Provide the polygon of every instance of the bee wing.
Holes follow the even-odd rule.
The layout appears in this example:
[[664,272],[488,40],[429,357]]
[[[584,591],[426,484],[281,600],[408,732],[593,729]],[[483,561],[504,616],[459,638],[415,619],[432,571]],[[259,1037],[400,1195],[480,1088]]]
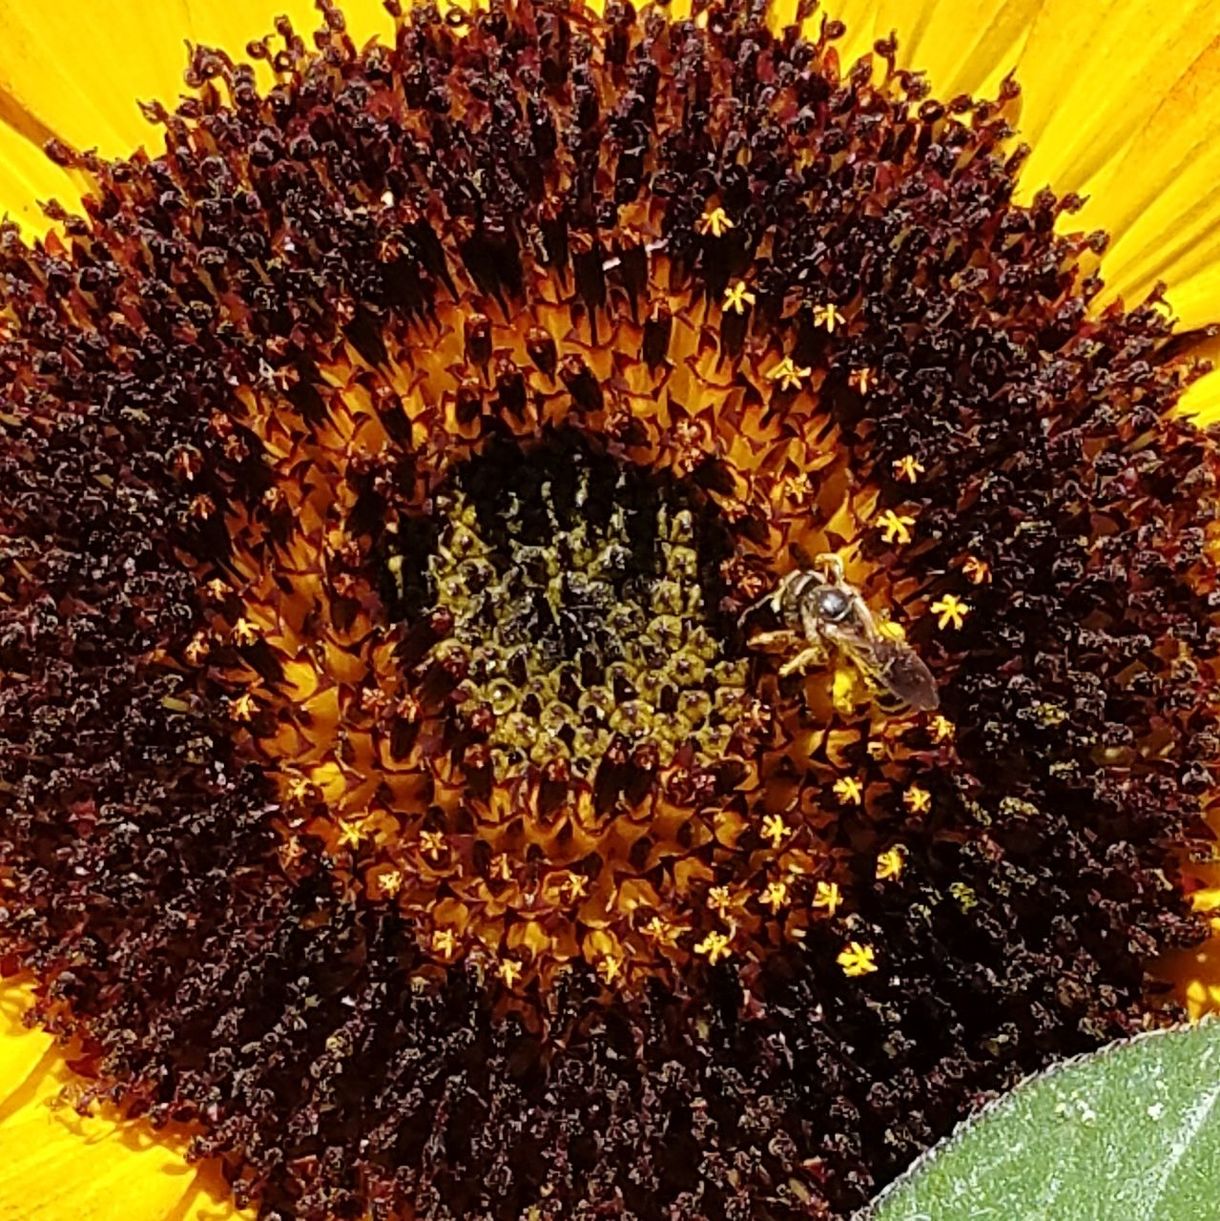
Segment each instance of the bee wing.
[[914,650],[905,644],[889,640],[882,640],[872,645],[872,653],[877,665],[875,677],[888,691],[917,711],[934,711],[939,705],[939,696],[934,677],[927,666]]
[[881,636],[870,620],[857,617],[857,621],[834,625],[831,633],[836,641],[868,678],[916,711],[934,711],[939,705],[939,698],[934,677],[924,662],[908,644]]

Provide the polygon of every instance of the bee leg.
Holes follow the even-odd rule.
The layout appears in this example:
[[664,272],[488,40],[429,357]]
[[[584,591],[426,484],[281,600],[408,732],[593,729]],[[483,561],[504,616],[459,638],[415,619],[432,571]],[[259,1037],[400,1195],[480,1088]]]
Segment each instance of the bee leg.
[[765,648],[775,646],[789,647],[805,643],[805,638],[798,632],[788,629],[769,631],[756,634],[748,642],[749,648]]
[[804,673],[811,669],[823,666],[827,663],[829,656],[825,646],[819,643],[810,645],[788,661],[780,668],[779,673],[780,677],[785,677],[797,673]]
[[801,575],[800,570],[795,570],[783,577],[777,586],[746,607],[738,616],[737,623],[739,628],[749,616],[766,605],[770,605],[774,611],[779,612],[784,593],[796,578]]
[[845,567],[842,559],[837,553],[829,552],[818,554],[813,561],[815,569],[824,569],[831,573],[833,583],[838,584],[844,583]]

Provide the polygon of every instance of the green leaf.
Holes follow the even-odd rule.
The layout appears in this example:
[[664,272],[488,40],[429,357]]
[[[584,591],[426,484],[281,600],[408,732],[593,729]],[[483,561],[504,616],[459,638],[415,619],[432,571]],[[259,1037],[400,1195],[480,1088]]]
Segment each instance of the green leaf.
[[1182,1221],[1220,1217],[1220,1021],[1147,1034],[1064,1064],[1028,1080],[958,1130],[918,1162],[864,1211],[871,1221]]

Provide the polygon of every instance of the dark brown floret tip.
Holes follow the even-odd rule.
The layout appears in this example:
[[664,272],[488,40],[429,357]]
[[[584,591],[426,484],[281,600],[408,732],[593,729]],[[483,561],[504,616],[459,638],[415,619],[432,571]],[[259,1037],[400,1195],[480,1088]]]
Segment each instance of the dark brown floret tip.
[[[761,6],[725,3],[688,22],[614,3],[602,17],[554,3],[396,17],[395,43],[357,50],[331,7],[311,50],[286,22],[248,54],[271,62],[278,83],[260,94],[252,66],[197,49],[180,111],[149,107],[165,152],[112,163],[54,148],[96,183],[84,211],[34,248],[0,228],[0,657],[1,961],[41,977],[40,1020],[84,1038],[95,1091],[161,1123],[185,1118],[269,1217],[583,1218],[597,1216],[780,1219],[849,1213],[978,1102],[1036,1067],[1174,1015],[1147,971],[1158,953],[1197,941],[1188,857],[1211,851],[1217,634],[1215,439],[1171,414],[1192,369],[1159,304],[1092,310],[1099,236],[1056,233],[1071,197],[1015,206],[1014,92],[941,104],[879,44],[870,64],[839,67],[832,21],[812,41],[768,31]],[[907,640],[936,676],[939,712],[884,714],[858,660],[845,653],[790,678],[736,626],[741,610],[823,551],[839,554],[880,625]]]

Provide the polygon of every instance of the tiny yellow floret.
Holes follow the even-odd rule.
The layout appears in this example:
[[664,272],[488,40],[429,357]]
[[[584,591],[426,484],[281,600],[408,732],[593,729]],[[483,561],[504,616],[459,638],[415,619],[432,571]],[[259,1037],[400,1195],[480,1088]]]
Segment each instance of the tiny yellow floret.
[[931,796],[928,791],[916,785],[911,785],[903,795],[903,804],[914,814],[920,814],[928,812],[931,808]]
[[938,628],[943,629],[950,626],[955,629],[960,629],[963,625],[964,619],[970,610],[969,605],[953,594],[947,594],[930,605],[931,612],[938,616]]
[[865,396],[875,382],[875,374],[869,367],[863,367],[852,372],[848,378],[848,384],[860,394]]
[[832,302],[825,305],[814,306],[813,315],[815,325],[826,328],[828,333],[833,333],[837,327],[845,323],[846,318],[835,304]]
[[258,638],[258,629],[249,619],[242,617],[237,620],[233,627],[232,638],[235,643],[242,646],[253,644]]
[[717,206],[704,211],[696,225],[699,233],[719,238],[726,232],[734,228],[734,223],[722,207]]
[[360,821],[339,820],[339,841],[340,846],[355,848],[365,839],[367,834]]
[[747,306],[752,306],[756,300],[755,294],[749,290],[745,281],[739,280],[724,292],[724,310],[741,314],[745,313]]
[[952,722],[942,715],[937,713],[932,719],[929,726],[934,739],[937,743],[954,739],[955,727]]
[[773,848],[777,850],[791,832],[779,814],[771,814],[764,819],[761,830],[762,837],[770,840]]
[[877,525],[882,532],[884,541],[891,544],[896,543],[903,545],[910,543],[913,537],[911,528],[915,523],[915,517],[911,515],[899,514],[890,509],[886,509],[881,515]]
[[453,955],[457,948],[457,939],[454,930],[450,928],[444,928],[433,931],[431,945],[433,952],[447,958]]
[[893,471],[896,478],[904,479],[913,484],[917,482],[920,474],[925,473],[926,467],[911,454],[907,454],[893,462]]
[[903,849],[899,845],[895,845],[877,856],[875,876],[879,880],[896,879],[900,877],[903,869],[904,863]]
[[797,367],[790,357],[784,357],[771,368],[766,374],[767,378],[773,382],[777,382],[782,390],[794,390],[799,388],[803,380],[809,376],[811,372],[810,367]]
[[562,885],[567,903],[571,903],[587,895],[588,879],[584,874],[569,873]]
[[420,834],[420,845],[424,854],[437,860],[447,849],[444,832],[423,830]]
[[623,957],[615,953],[606,953],[598,960],[596,969],[604,984],[608,986],[621,976],[624,963]]
[[833,917],[842,900],[840,887],[836,882],[818,881],[812,903],[813,908],[825,909],[828,916]]
[[843,777],[834,782],[833,791],[842,804],[861,804],[863,793],[863,786],[855,777]]
[[715,965],[720,959],[731,956],[730,938],[726,935],[717,931],[710,931],[703,939],[694,946],[695,952],[705,956],[711,965]]
[[787,904],[789,896],[789,889],[788,884],[782,881],[771,881],[758,898],[761,903],[770,906],[773,915],[778,913],[779,909]]
[[838,956],[836,960],[848,977],[861,976],[877,970],[873,947],[853,940]]

